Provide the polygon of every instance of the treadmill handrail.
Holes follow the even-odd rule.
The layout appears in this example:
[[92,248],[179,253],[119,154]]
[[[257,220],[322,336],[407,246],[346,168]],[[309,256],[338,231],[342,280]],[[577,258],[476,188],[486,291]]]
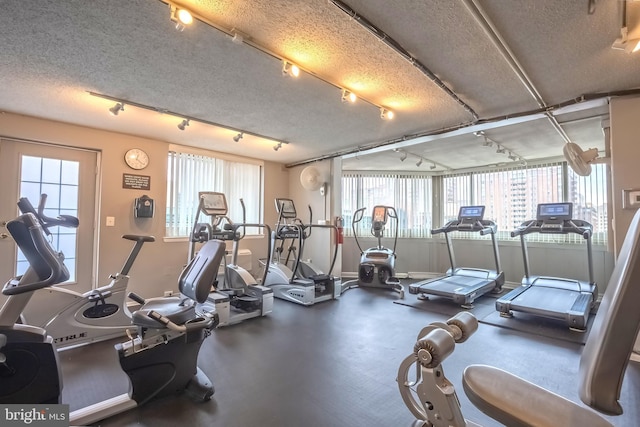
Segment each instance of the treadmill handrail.
[[463,232],[478,232],[482,235],[491,234],[495,234],[497,230],[497,225],[494,221],[488,220],[477,221],[470,226],[468,222],[463,224],[460,220],[453,220],[448,222],[442,227],[431,230],[431,234],[434,235],[456,231]]
[[540,220],[530,220],[523,223],[515,230],[511,231],[511,237],[515,237],[520,235],[524,235],[533,233],[554,234],[567,234],[571,233],[580,235],[585,239],[589,239],[592,235],[593,229],[593,225],[583,220],[572,219],[563,221],[560,228],[556,229],[543,229],[544,222]]

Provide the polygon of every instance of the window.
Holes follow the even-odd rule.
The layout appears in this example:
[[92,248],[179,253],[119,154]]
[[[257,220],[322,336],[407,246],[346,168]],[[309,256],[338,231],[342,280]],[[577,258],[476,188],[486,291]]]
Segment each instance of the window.
[[[169,151],[168,161],[167,190],[166,237],[188,237],[191,232],[198,208],[198,191],[215,191],[225,193],[229,210],[228,214],[231,220],[236,223],[243,223],[240,199],[243,199],[246,209],[246,223],[261,223],[262,164],[236,161],[186,152],[175,151]],[[247,234],[257,234],[256,229],[247,229]]]
[[342,179],[342,187],[343,197],[342,208],[346,235],[352,235],[351,226],[353,213],[359,208],[366,207],[363,219],[359,224],[358,235],[369,236],[371,224],[371,212],[375,205],[383,205],[395,207],[398,215],[399,237],[425,238],[429,236],[431,225],[431,206],[432,200],[431,177],[402,174],[376,174],[350,173],[344,172]]
[[[562,162],[510,169],[478,172],[443,177],[444,199],[444,219],[448,221],[456,218],[460,205],[485,205],[485,218],[493,220],[498,224],[498,237],[510,240],[510,232],[523,222],[535,218],[538,204],[568,201],[573,203],[573,217],[591,223],[594,229],[592,244],[606,244],[608,218],[607,217],[605,166],[601,164],[592,165],[591,176],[583,177],[576,174]],[[584,239],[576,235],[532,234],[526,238],[530,241],[564,243],[577,243]],[[466,234],[455,236],[458,238],[478,238],[478,235]]]
[[[67,215],[78,216],[78,201],[79,167],[81,162],[23,155],[21,159],[22,164],[20,186],[20,193],[23,197],[27,197],[37,210],[41,194],[47,194],[47,202],[43,213],[49,217],[55,218],[59,215]],[[51,234],[50,239],[53,247],[57,250],[64,252],[65,256],[64,262],[68,269],[70,274],[69,282],[74,282],[76,278],[76,241],[77,229],[56,226],[49,228]],[[17,275],[23,274],[29,265],[27,259],[19,248],[16,269]]]

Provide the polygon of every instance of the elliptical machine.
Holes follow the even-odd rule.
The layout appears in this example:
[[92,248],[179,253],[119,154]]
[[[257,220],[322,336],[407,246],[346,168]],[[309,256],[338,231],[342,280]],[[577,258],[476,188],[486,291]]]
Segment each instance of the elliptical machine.
[[[276,198],[275,203],[278,214],[277,224],[271,234],[272,238],[272,252],[270,260],[263,261],[266,274],[264,284],[273,290],[275,297],[307,306],[320,302],[338,298],[341,293],[340,286],[336,284],[336,278],[331,275],[337,257],[338,247],[336,243],[329,271],[325,274],[310,262],[302,260],[305,240],[310,237],[312,228],[329,228],[334,230],[336,237],[338,232],[336,225],[305,224],[298,218],[293,200],[285,198]],[[284,250],[284,245],[288,242],[287,256],[283,260]],[[312,219],[311,208],[310,210],[310,222]]]
[[[245,269],[238,265],[239,242],[245,237],[246,227],[256,227],[267,230],[269,236],[271,229],[267,224],[254,224],[246,223],[246,211],[243,199],[240,200],[243,212],[243,223],[233,223],[227,215],[228,207],[225,195],[219,192],[199,192],[199,205],[190,239],[189,259],[192,259],[196,251],[196,244],[206,242],[210,240],[229,241],[234,242],[231,251],[225,251],[224,279],[209,295],[205,304],[205,310],[214,310],[219,316],[219,327],[234,324],[247,319],[266,315],[272,312],[273,306],[273,292],[270,288],[259,285],[254,277]],[[199,222],[201,213],[211,218],[209,222]],[[267,254],[271,253],[271,242],[267,237]],[[266,271],[261,279],[264,284]],[[231,254],[229,263],[226,259]]]
[[[152,399],[185,391],[199,401],[209,400],[215,391],[212,384],[196,364],[200,346],[218,321],[216,314],[196,313],[196,303],[205,301],[211,285],[215,281],[220,263],[225,254],[222,242],[208,241],[182,272],[178,286],[183,297],[165,297],[146,300],[132,293],[128,296],[143,305],[132,316],[133,325],[137,327],[137,336],[115,346],[122,368],[130,379],[129,392],[70,413],[69,425],[88,425],[148,402]],[[9,297],[0,311],[0,404],[55,404],[60,403],[62,384],[61,372],[54,342],[43,328],[16,323],[35,291],[69,280],[69,274],[63,262],[64,255],[55,251],[44,236],[42,226],[34,215],[27,213],[7,223],[7,229],[29,262],[29,267],[25,273],[8,281],[1,292]]]
[[[21,323],[44,328],[53,339],[58,350],[98,342],[125,335],[126,330],[131,327],[131,313],[127,307],[126,300],[129,272],[144,243],[156,241],[152,236],[125,235],[121,237],[135,243],[120,272],[110,276],[110,284],[82,293],[61,287],[45,287],[34,293],[29,304],[25,307],[20,316]],[[77,218],[65,214],[55,219],[44,215],[47,194],[42,194],[39,202],[37,211],[26,197],[21,198],[17,204],[22,214],[31,213],[37,218],[47,236],[51,234],[48,228],[57,226],[77,228],[79,224]]]
[[[399,293],[400,298],[404,298],[404,288],[400,282],[395,276],[395,266],[398,231],[398,219],[396,209],[390,206],[377,205],[372,209],[371,222],[371,234],[377,238],[378,243],[376,247],[363,250],[358,239],[356,224],[362,221],[365,208],[360,208],[354,212],[352,223],[353,234],[357,245],[361,253],[361,257],[358,269],[358,277],[357,281],[344,282],[343,287],[344,291],[357,286],[391,289]],[[394,219],[394,228],[393,237],[394,241],[393,248],[387,248],[382,245],[385,227],[389,218]]]

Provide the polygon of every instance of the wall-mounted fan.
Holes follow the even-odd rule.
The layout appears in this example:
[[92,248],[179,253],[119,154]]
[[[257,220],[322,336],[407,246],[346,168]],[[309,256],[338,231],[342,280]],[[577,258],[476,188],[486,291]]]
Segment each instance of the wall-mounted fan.
[[564,156],[572,170],[577,174],[581,176],[588,176],[591,172],[591,163],[600,163],[605,159],[599,159],[598,149],[593,148],[583,151],[581,147],[574,143],[569,142],[564,145],[563,151]]
[[320,190],[322,196],[324,193],[326,185],[326,179],[324,175],[320,169],[314,166],[309,166],[302,170],[300,176],[300,180],[301,184],[306,190],[313,191]]

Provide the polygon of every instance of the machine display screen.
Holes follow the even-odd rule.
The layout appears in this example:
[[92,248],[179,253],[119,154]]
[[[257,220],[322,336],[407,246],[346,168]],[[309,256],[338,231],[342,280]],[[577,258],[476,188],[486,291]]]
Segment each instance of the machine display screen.
[[282,217],[287,218],[295,218],[297,214],[294,203],[292,199],[280,198],[276,198],[275,200],[277,212],[282,214]]
[[462,206],[459,211],[458,220],[477,220],[481,221],[483,219],[485,208],[485,206]]
[[226,215],[228,209],[225,196],[223,193],[213,192],[200,192],[199,194],[201,201],[202,205],[202,209],[208,214]]
[[387,220],[387,210],[385,206],[376,206],[373,208],[372,221],[373,222],[379,222],[385,224],[386,224]]
[[547,220],[558,221],[568,220],[572,219],[572,203],[549,203],[547,204],[539,204],[537,208],[537,220],[541,220],[543,221]]

